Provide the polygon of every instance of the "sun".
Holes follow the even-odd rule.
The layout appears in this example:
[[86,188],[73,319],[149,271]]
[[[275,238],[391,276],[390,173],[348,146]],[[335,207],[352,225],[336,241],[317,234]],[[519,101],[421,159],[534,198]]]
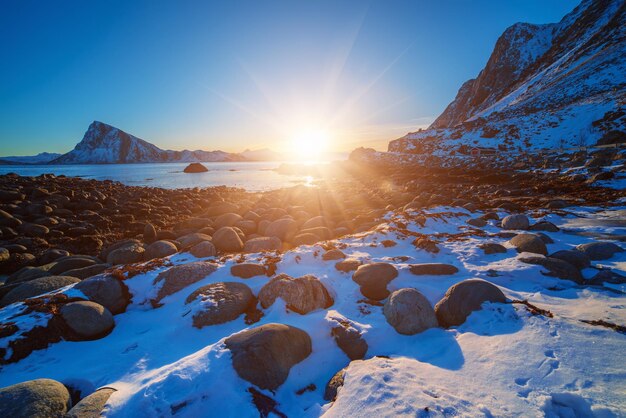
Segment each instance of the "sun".
[[290,143],[291,153],[295,159],[307,161],[318,161],[328,149],[330,141],[330,136],[325,130],[303,130],[292,136]]

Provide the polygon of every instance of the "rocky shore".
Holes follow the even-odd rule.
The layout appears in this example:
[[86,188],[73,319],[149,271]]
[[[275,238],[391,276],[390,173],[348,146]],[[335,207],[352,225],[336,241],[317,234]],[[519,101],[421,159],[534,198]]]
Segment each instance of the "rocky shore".
[[[272,396],[288,378],[290,369],[318,352],[315,325],[294,321],[292,316],[321,320],[330,332],[323,338],[354,362],[366,358],[377,364],[394,351],[382,349],[376,332],[410,337],[435,328],[445,331],[460,326],[484,304],[518,304],[524,312],[552,318],[550,310],[534,305],[528,293],[497,279],[530,268],[551,278],[546,285],[540,275],[534,280],[541,293],[585,288],[617,293],[626,280],[622,272],[596,263],[622,257],[624,236],[598,230],[565,234],[557,224],[582,216],[580,208],[623,211],[626,190],[599,183],[597,172],[622,173],[607,166],[585,173],[533,168],[515,171],[481,167],[417,167],[392,164],[365,165],[352,161],[327,167],[312,187],[301,186],[260,193],[227,187],[167,190],[56,176],[22,177],[12,174],[0,176],[0,274],[5,275],[0,290],[0,362],[7,370],[56,345],[113,338],[118,331],[116,317],[152,310],[170,311],[191,330],[219,329],[218,336],[209,341],[232,353],[232,368],[240,378],[252,384],[246,396],[262,416],[283,414],[285,395]],[[113,382],[99,377],[87,388],[43,378],[0,389],[0,410],[11,414],[19,410],[7,406],[7,399],[15,399],[20,408],[59,417],[72,408],[69,416],[81,416],[82,408],[102,409],[111,396],[120,398],[116,411],[133,411],[133,397],[142,391],[116,394]],[[348,362],[331,371],[343,362],[335,353],[332,361],[301,390],[321,398],[308,403],[333,402],[343,384]],[[193,413],[192,400],[166,401],[169,413]],[[624,332],[623,325],[586,315],[589,324]],[[476,256],[500,258],[469,265],[463,260]],[[219,328],[240,322],[241,333]],[[292,387],[308,380],[300,371]],[[470,248],[471,257],[458,254],[459,247]],[[42,396],[56,402],[35,405]],[[407,285],[407,276],[418,278],[417,284]],[[252,356],[250,346],[263,347]],[[354,289],[345,287],[343,275]]]

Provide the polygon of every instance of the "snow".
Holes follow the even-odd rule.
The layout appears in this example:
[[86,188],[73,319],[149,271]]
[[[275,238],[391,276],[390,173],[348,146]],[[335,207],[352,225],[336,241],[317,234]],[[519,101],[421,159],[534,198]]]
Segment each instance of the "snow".
[[[274,392],[261,391],[278,402],[278,410],[290,417],[427,416],[560,416],[619,416],[626,408],[626,364],[620,355],[626,342],[626,335],[579,321],[601,319],[622,325],[626,324],[626,295],[606,288],[582,286],[542,274],[541,266],[523,264],[513,249],[504,254],[485,255],[476,246],[484,241],[506,243],[505,238],[472,236],[466,241],[439,242],[440,252],[435,255],[412,247],[412,237],[398,233],[394,223],[405,216],[388,214],[386,223],[374,232],[359,234],[337,240],[346,254],[364,261],[386,261],[394,264],[400,273],[388,286],[390,291],[408,287],[419,289],[434,306],[452,284],[477,276],[498,285],[509,299],[524,299],[555,314],[553,318],[531,315],[523,306],[511,304],[485,304],[482,310],[474,312],[461,327],[449,329],[434,328],[413,336],[400,335],[386,322],[381,307],[366,304],[350,274],[337,272],[334,261],[322,261],[323,250],[319,245],[299,247],[283,254],[276,271],[296,277],[311,273],[321,280],[335,300],[332,307],[302,315],[287,310],[282,299],[267,309],[258,324],[246,325],[243,316],[231,322],[195,329],[186,297],[201,286],[222,281],[236,281],[247,284],[256,295],[269,278],[259,277],[244,280],[229,275],[233,259],[220,260],[218,271],[161,301],[164,306],[154,309],[148,301],[155,294],[154,279],[166,266],[125,280],[134,299],[126,312],[115,316],[116,328],[100,341],[59,342],[14,364],[1,366],[0,387],[43,376],[93,389],[104,386],[117,389],[108,402],[105,417],[178,416],[259,417],[247,389],[252,385],[236,375],[223,339],[242,330],[275,321],[304,329],[310,335],[313,345],[312,355],[292,368],[287,381]],[[594,240],[592,234],[623,234],[625,206],[608,209],[583,207],[567,208],[571,214],[562,216],[540,211],[534,214],[561,226],[560,232],[546,233],[556,241],[547,248],[552,252]],[[324,387],[331,377],[351,362],[331,338],[331,329],[341,319],[349,319],[368,343],[367,361],[353,361],[346,370],[345,383],[334,403],[323,401]],[[408,219],[410,231],[431,234],[465,232],[468,217],[481,215],[458,208],[440,207],[426,212],[439,215],[421,227]],[[451,263],[461,270],[452,276],[413,276],[408,265],[423,262]],[[596,263],[626,273],[626,253],[620,253],[609,260]],[[199,260],[185,252],[169,258],[176,265]],[[15,304],[0,311],[5,318],[23,305]],[[493,220],[485,229],[486,233],[500,232]],[[392,238],[398,245],[386,249],[380,242]],[[314,383],[315,389],[299,395],[295,392]],[[259,262],[260,254],[246,255],[246,261]],[[613,285],[613,289],[626,293],[626,285]],[[596,272],[594,268],[582,272],[588,279]],[[23,314],[23,321],[40,320]],[[409,256],[408,261],[400,261],[399,256]]]

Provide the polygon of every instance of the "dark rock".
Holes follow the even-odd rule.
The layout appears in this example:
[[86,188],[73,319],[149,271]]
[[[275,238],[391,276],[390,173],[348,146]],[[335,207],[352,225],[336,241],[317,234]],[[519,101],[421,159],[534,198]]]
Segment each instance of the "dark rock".
[[353,281],[360,285],[360,292],[367,298],[375,300],[381,300],[385,298],[389,295],[389,291],[387,289],[387,284],[396,277],[398,276],[398,272],[394,266],[388,263],[382,262],[378,262],[359,266],[352,277]]
[[585,268],[590,267],[591,263],[590,259],[584,252],[576,250],[561,250],[554,253],[548,257],[558,259],[568,262],[580,270]]
[[62,273],[64,275],[77,278],[83,280],[101,273],[111,266],[108,264],[94,264],[94,265],[66,271]]
[[266,273],[265,267],[263,265],[254,263],[242,263],[231,266],[230,271],[231,275],[245,279],[257,276],[265,275]]
[[486,281],[479,279],[468,279],[454,285],[448,289],[445,295],[436,305],[434,309],[440,326],[447,328],[452,326],[461,325],[472,312],[480,309],[483,302],[495,302],[502,303],[506,302],[506,298],[500,289],[494,285]]
[[39,256],[37,260],[40,265],[47,264],[60,258],[69,256],[71,254],[67,251],[58,249],[49,249],[44,252],[41,256]]
[[43,237],[49,233],[49,228],[43,225],[36,224],[30,223],[24,223],[18,228],[24,235],[31,237]]
[[182,248],[186,249],[194,246],[202,242],[208,241],[212,240],[211,236],[201,233],[191,233],[178,238],[177,241],[181,243]]
[[163,284],[159,290],[156,299],[152,302],[158,302],[165,297],[177,292],[190,285],[203,279],[217,270],[217,267],[213,264],[201,261],[176,266],[172,267],[158,275],[154,281],[155,285],[163,281]]
[[340,271],[345,273],[357,270],[360,265],[361,267],[362,263],[359,259],[354,258],[347,258],[335,264],[335,268]]
[[72,270],[90,266],[96,264],[96,260],[90,257],[86,256],[69,256],[60,258],[55,261],[56,264],[49,270],[52,275],[59,275],[69,270]]
[[507,251],[506,247],[496,243],[483,243],[478,245],[478,249],[479,248],[483,250],[485,254],[504,253],[508,252]]
[[175,244],[171,242],[163,240],[158,240],[148,245],[145,250],[143,256],[146,261],[158,258],[163,258],[177,253],[178,249]]
[[449,264],[437,263],[424,263],[422,264],[412,264],[409,269],[412,274],[417,275],[451,275],[456,273],[459,271],[457,267]]
[[248,310],[256,304],[256,300],[250,288],[244,284],[235,282],[220,282],[211,284],[202,287],[193,292],[186,300],[186,305],[198,300],[201,308],[193,314],[193,327],[200,328],[206,326],[224,323],[235,319]]
[[70,393],[62,383],[49,379],[37,379],[8,386],[0,389],[0,416],[14,418],[29,418],[33,417],[42,418],[62,418],[71,405]]
[[282,324],[271,323],[254,328],[245,330],[229,337],[225,341],[226,347],[231,351],[233,367],[240,377],[262,389],[275,390],[287,379],[291,367],[307,358],[310,354],[312,349],[312,343],[308,333],[298,328]]
[[502,223],[502,228],[508,230],[527,230],[529,227],[529,220],[527,216],[522,214],[513,214],[515,215],[510,215],[503,218]]
[[112,388],[105,387],[97,390],[79,401],[65,416],[64,418],[97,418],[101,416],[107,402],[109,398],[116,390]]
[[338,346],[351,360],[355,360],[364,358],[368,349],[368,344],[362,337],[361,331],[350,321],[344,318],[336,318],[332,317],[330,318],[336,325],[331,328],[331,334]]
[[410,288],[405,288],[396,291],[391,294],[383,306],[383,313],[389,324],[393,326],[398,333],[406,335],[411,335],[419,333],[429,328],[437,327],[438,323],[434,310],[427,299],[417,290]]
[[215,232],[213,236],[213,243],[217,250],[221,252],[237,252],[241,251],[244,247],[241,237],[239,235],[233,227],[222,227]]
[[320,281],[313,275],[306,275],[295,279],[285,274],[279,274],[273,278],[259,291],[258,298],[263,308],[267,308],[273,304],[277,298],[282,298],[286,303],[289,309],[301,314],[305,314],[316,309],[324,309],[330,307],[334,302],[328,291]]
[[325,388],[324,396],[324,400],[331,402],[335,402],[339,389],[343,386],[344,382],[345,369],[342,369],[336,373],[330,380],[327,384]]
[[191,248],[190,253],[195,257],[199,258],[212,257],[216,256],[217,252],[215,247],[212,242],[208,241],[204,241],[197,244]]
[[122,264],[128,264],[137,263],[143,261],[145,249],[141,244],[132,244],[130,245],[121,247],[114,250],[109,253],[106,259],[108,263],[115,265]]
[[546,221],[541,221],[537,223],[530,226],[529,230],[534,231],[559,232],[559,228],[557,226],[550,222]]
[[146,223],[144,227],[143,235],[143,239],[146,244],[150,244],[154,242],[156,238],[157,233],[155,227],[150,223]]
[[582,285],[584,279],[578,268],[566,261],[557,258],[534,256],[530,257],[521,257],[520,260],[525,263],[530,264],[540,265],[548,270],[551,275],[559,278],[573,281]]
[[483,227],[487,225],[487,221],[485,219],[479,218],[474,218],[467,220],[466,223],[472,226],[477,227]]
[[89,301],[79,301],[77,302],[71,302],[62,306],[60,310],[61,316],[70,329],[77,335],[79,340],[92,340],[101,338],[108,334],[114,328],[115,324],[112,314],[104,307],[97,303]]
[[205,166],[200,163],[190,163],[183,171],[186,173],[198,173],[207,172],[209,171]]
[[61,288],[79,282],[80,280],[76,278],[67,276],[48,276],[35,279],[21,284],[6,294],[0,301],[0,307],[1,307],[33,297],[41,295]]
[[246,241],[243,251],[247,253],[254,253],[266,251],[273,251],[282,249],[282,244],[281,240],[275,237],[256,237],[258,238],[253,238]]
[[592,243],[581,244],[576,247],[576,249],[584,253],[592,260],[606,260],[611,258],[616,253],[625,251],[623,249],[614,243],[608,242],[594,242]]
[[75,289],[80,291],[90,300],[103,306],[113,314],[123,313],[130,302],[130,295],[126,285],[111,275],[105,274],[95,276],[91,277],[76,284]]
[[543,240],[539,236],[532,234],[518,234],[509,241],[515,247],[518,252],[527,252],[545,255],[547,255],[547,248]]

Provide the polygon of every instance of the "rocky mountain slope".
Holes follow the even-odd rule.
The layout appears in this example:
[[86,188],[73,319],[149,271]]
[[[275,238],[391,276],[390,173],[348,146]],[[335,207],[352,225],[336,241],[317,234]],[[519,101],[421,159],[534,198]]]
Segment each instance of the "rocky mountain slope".
[[221,151],[203,151],[199,150],[193,151],[185,150],[181,151],[163,150],[152,144],[105,123],[94,121],[89,127],[83,138],[73,150],[51,161],[50,164],[96,164],[129,163],[180,162],[207,162],[246,161],[245,157],[240,155]]
[[62,155],[61,154],[55,153],[43,152],[33,156],[12,156],[0,157],[0,164],[46,164],[55,159]]
[[518,23],[508,28],[497,41],[489,61],[477,77],[464,83],[459,90],[456,97],[428,129],[412,133],[389,144],[389,152],[444,152],[462,145],[473,146],[498,147],[502,150],[581,147],[624,140],[626,128],[626,2],[621,0],[584,1],[558,23],[540,25]]

